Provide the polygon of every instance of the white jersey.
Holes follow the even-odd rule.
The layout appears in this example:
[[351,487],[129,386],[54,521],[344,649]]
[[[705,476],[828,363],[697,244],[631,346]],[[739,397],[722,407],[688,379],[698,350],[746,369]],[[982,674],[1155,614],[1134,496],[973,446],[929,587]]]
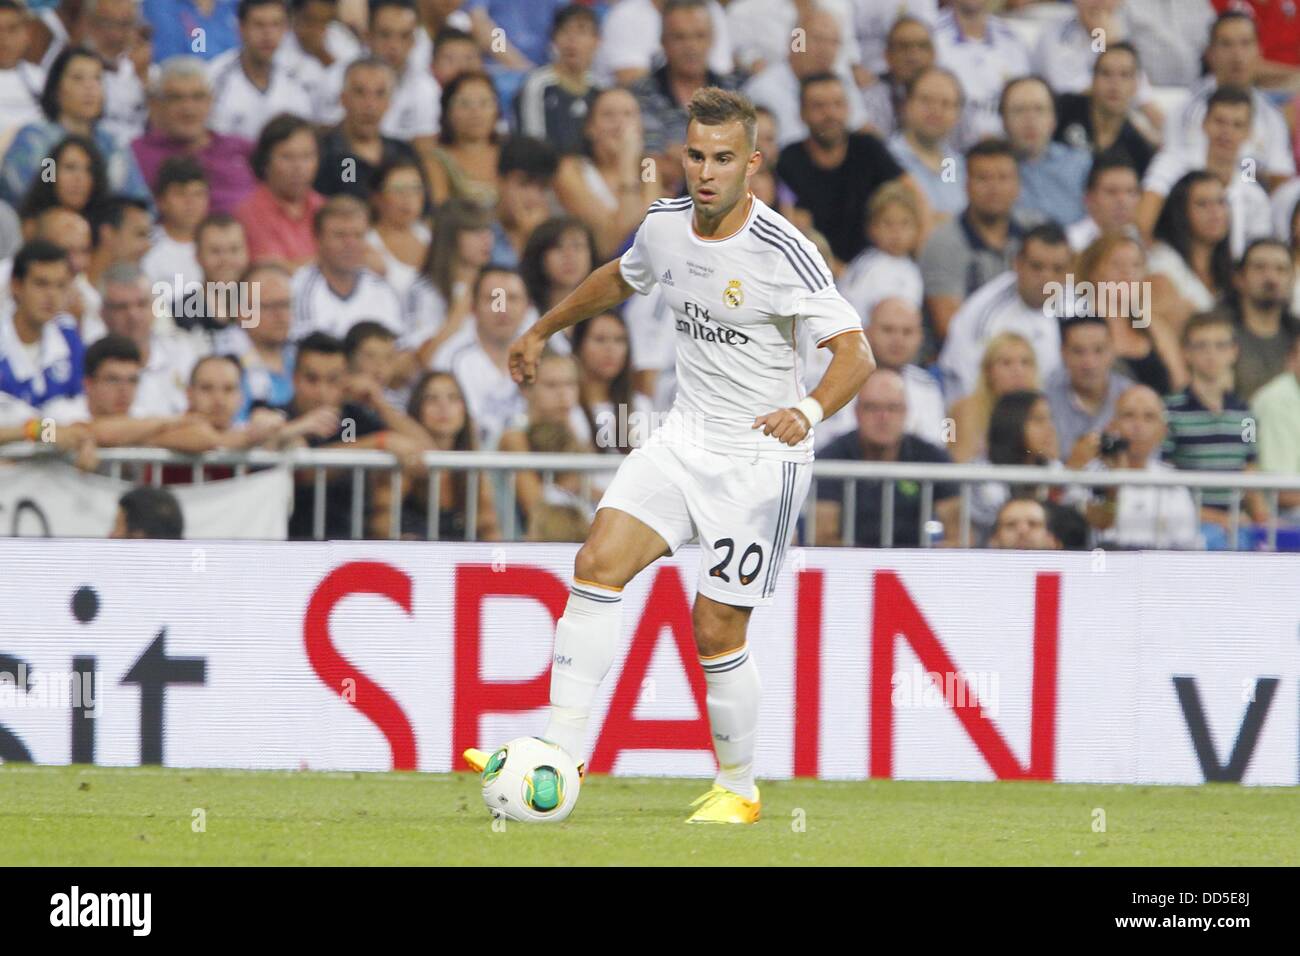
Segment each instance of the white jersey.
[[7,134],[29,123],[42,121],[44,117],[39,102],[45,79],[43,72],[37,66],[21,60],[14,68],[0,71],[0,134]]
[[313,108],[310,95],[285,69],[272,62],[268,87],[264,91],[255,86],[244,71],[240,56],[240,49],[236,47],[215,58],[208,67],[213,96],[209,125],[212,130],[227,135],[235,135],[256,142],[263,126],[278,113],[290,113],[311,121]]
[[1030,57],[1028,49],[1012,29],[996,17],[987,18],[983,39],[975,39],[964,34],[951,10],[946,10],[938,16],[933,36],[937,63],[955,73],[964,89],[965,101],[958,141],[962,149],[988,136],[1001,137],[1004,132],[998,108],[1002,91],[1007,81],[1030,73]]
[[408,61],[407,67],[399,79],[393,93],[390,105],[381,122],[380,131],[383,135],[407,141],[415,137],[432,137],[438,133],[441,107],[441,89],[431,73],[416,71]]
[[405,331],[400,300],[397,295],[384,279],[365,267],[361,270],[350,293],[345,296],[338,295],[331,287],[317,265],[309,263],[294,274],[292,285],[293,319],[291,338],[296,341],[313,332],[323,332],[342,339],[355,323],[367,320],[377,321],[400,338]]
[[752,427],[755,416],[795,405],[805,394],[797,348],[801,324],[818,347],[839,334],[862,331],[861,319],[835,288],[831,274],[818,250],[780,215],[754,196],[746,221],[735,234],[714,241],[699,237],[693,227],[693,202],[688,198],[656,201],[649,209],[630,248],[620,260],[620,273],[634,290],[646,296],[657,286],[672,312],[676,336],[677,397],[657,439],[674,443],[684,442],[733,455],[811,461],[813,436],[792,447]]

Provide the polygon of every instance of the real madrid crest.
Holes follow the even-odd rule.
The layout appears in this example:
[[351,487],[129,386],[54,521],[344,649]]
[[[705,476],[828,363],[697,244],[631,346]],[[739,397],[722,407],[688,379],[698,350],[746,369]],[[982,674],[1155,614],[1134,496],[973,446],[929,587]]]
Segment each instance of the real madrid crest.
[[740,280],[734,279],[729,281],[727,286],[724,290],[722,297],[726,306],[733,309],[739,308],[744,303],[744,294],[742,289]]

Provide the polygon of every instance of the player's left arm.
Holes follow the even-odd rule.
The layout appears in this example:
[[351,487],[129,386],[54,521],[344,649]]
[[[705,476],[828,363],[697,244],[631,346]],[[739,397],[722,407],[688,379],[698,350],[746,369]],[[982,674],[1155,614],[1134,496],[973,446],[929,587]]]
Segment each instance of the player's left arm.
[[789,445],[797,445],[808,434],[819,419],[833,415],[856,395],[877,366],[863,331],[859,328],[844,331],[824,341],[821,345],[832,352],[832,360],[820,382],[800,404],[802,406],[811,399],[821,409],[820,414],[806,406],[783,408],[756,418],[753,426]]

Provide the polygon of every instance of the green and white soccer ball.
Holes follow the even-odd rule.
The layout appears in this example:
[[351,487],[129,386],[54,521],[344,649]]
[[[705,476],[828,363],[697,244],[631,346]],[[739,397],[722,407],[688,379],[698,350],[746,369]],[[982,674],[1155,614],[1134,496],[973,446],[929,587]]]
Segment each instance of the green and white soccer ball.
[[580,778],[575,763],[564,750],[555,744],[537,737],[521,737],[507,743],[491,755],[481,775],[483,800],[493,817],[531,823],[558,822],[568,817],[576,804],[580,787]]

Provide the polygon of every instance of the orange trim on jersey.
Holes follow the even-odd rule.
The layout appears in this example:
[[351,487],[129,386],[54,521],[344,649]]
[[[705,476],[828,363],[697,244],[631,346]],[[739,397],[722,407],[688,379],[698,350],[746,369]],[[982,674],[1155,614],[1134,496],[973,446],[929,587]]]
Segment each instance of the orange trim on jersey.
[[857,328],[853,329],[847,329],[833,334],[817,342],[817,347],[824,347],[824,344],[835,338],[845,334],[851,334],[855,332],[865,335],[865,331],[861,328]]
[[702,242],[720,242],[734,237],[744,230],[748,225],[754,214],[757,207],[757,203],[752,193],[748,191],[747,196],[750,202],[750,208],[743,223],[732,233],[726,236],[710,238],[702,236],[695,230],[693,215],[691,225],[691,233],[693,237]]
[[740,646],[714,655],[702,656],[698,657],[702,661],[712,660],[732,655],[741,652],[746,646],[745,642]]
[[592,581],[575,577],[574,582],[578,584],[600,588],[616,592],[621,592],[624,588],[607,585]]

